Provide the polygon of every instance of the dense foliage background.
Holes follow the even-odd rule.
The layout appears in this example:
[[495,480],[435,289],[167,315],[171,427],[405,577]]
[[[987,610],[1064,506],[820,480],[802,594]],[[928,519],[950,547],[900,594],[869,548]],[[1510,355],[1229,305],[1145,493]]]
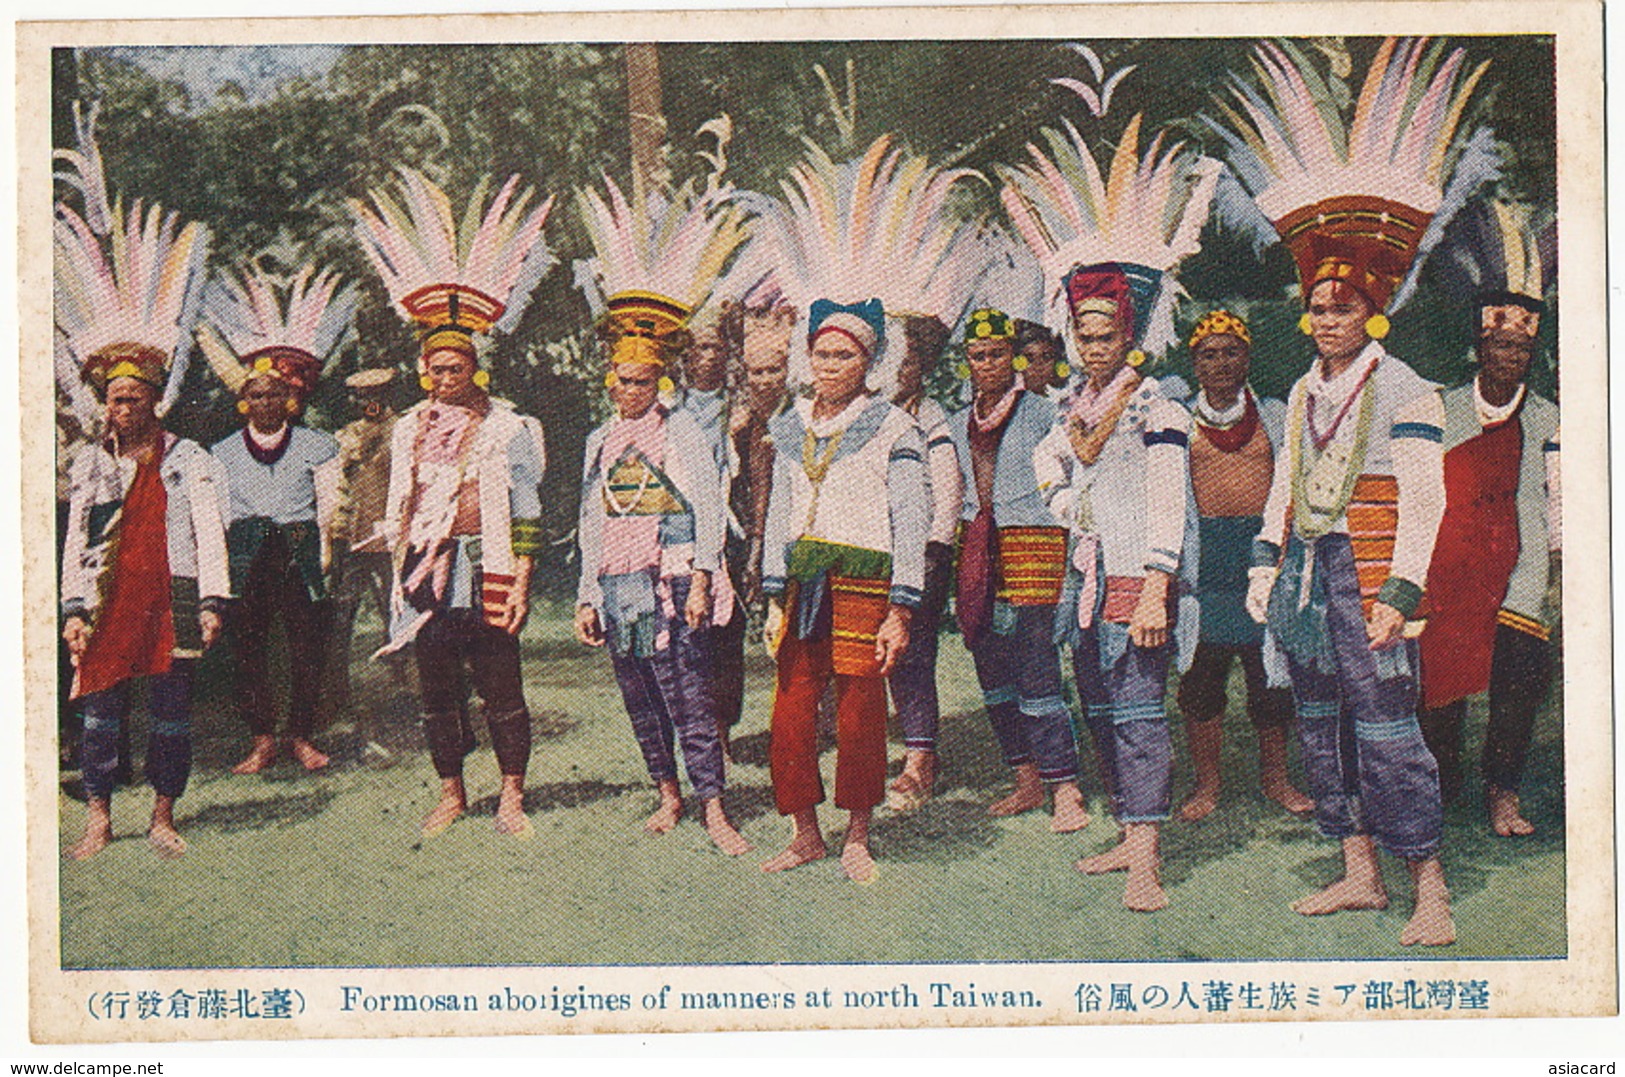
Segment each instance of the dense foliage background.
[[[625,50],[619,46],[557,45],[328,47],[333,58],[304,67],[277,65],[274,48],[218,49],[210,77],[160,62],[179,49],[59,50],[53,64],[56,144],[72,146],[72,101],[100,101],[99,136],[112,190],[160,202],[210,226],[220,266],[260,257],[283,265],[314,257],[365,283],[356,340],[312,400],[311,423],[332,428],[345,421],[341,378],[356,367],[392,361],[411,376],[414,346],[352,239],[344,198],[360,196],[402,163],[423,168],[462,202],[482,174],[516,172],[560,198],[547,229],[563,264],[548,275],[517,332],[497,342],[491,358],[495,390],[542,419],[550,438],[549,530],[560,539],[571,531],[580,448],[602,405],[598,363],[584,338],[589,318],[569,265],[589,248],[569,191],[608,172],[624,185],[630,178]],[[1217,154],[1221,148],[1196,120],[1231,71],[1246,72],[1251,38],[1190,40],[1091,40],[1108,73],[1133,65],[1098,118],[1052,76],[1096,81],[1081,56],[1055,41],[1003,41],[995,48],[958,42],[673,43],[657,46],[665,130],[664,171],[678,181],[706,170],[699,152],[716,146],[698,127],[725,112],[733,123],[726,174],[741,187],[772,192],[811,138],[841,157],[889,131],[932,158],[982,169],[1020,158],[1041,127],[1069,117],[1097,146],[1115,140],[1132,114],[1143,111],[1148,129],[1170,125]],[[1243,304],[1255,322],[1254,382],[1262,392],[1282,393],[1308,362],[1290,260],[1279,246],[1255,257],[1248,245],[1210,222],[1199,254],[1179,274],[1191,297],[1185,317],[1212,303]],[[1492,125],[1506,157],[1504,186],[1545,205],[1555,198],[1553,52],[1547,37],[1482,37],[1465,40],[1471,62],[1493,61],[1467,118]],[[1420,293],[1395,326],[1390,348],[1435,380],[1454,380],[1466,372],[1471,312],[1425,278]],[[179,432],[207,443],[229,432],[237,417],[205,363],[196,362],[172,421]],[[1340,96],[1361,76],[1378,41],[1326,37],[1307,42]],[[997,213],[991,185],[967,210]],[[1537,388],[1555,391],[1555,362],[1536,373]],[[416,397],[415,376],[399,379],[402,404]],[[1162,369],[1180,371],[1186,358],[1161,356]],[[1555,341],[1554,317],[1542,334]]]

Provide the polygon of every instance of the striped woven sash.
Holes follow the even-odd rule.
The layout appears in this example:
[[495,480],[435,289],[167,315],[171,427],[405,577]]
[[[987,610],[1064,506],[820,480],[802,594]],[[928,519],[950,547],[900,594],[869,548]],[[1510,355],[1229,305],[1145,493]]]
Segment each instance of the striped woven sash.
[[836,575],[832,573],[829,578],[831,602],[832,665],[836,674],[874,677],[880,672],[875,653],[877,631],[886,614],[889,602],[889,579],[867,579]]
[[1013,606],[1053,606],[1059,601],[1066,570],[1067,535],[1064,528],[1019,526],[999,528],[997,532],[1000,583],[996,598]]

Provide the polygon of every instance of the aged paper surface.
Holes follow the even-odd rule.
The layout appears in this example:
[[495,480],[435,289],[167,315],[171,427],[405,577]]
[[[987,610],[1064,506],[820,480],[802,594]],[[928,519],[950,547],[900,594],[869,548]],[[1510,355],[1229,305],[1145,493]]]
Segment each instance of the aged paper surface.
[[[429,840],[417,828],[436,795],[414,703],[391,715],[385,757],[367,756],[362,733],[333,726],[329,771],[305,776],[286,757],[267,775],[231,775],[230,764],[247,744],[222,664],[194,715],[197,763],[176,817],[191,846],[181,861],[158,860],[142,839],[151,790],[132,784],[115,799],[113,844],[83,864],[61,859],[84,825],[84,805],[63,789],[56,751],[56,587],[48,510],[56,447],[44,401],[51,396],[51,148],[54,48],[132,61],[131,49],[262,46],[259,57],[309,58],[312,46],[585,45],[617,50],[628,34],[621,17],[559,16],[20,24],[17,60],[29,894],[30,1029],[42,1043],[1002,1025],[1571,1016],[1617,1013],[1615,894],[1607,503],[1584,480],[1606,474],[1605,356],[1600,323],[1572,316],[1557,327],[1566,428],[1560,701],[1542,718],[1530,773],[1540,835],[1523,845],[1488,835],[1477,791],[1446,814],[1442,857],[1456,898],[1456,945],[1424,950],[1395,946],[1411,900],[1404,868],[1389,863],[1390,910],[1300,919],[1287,904],[1336,877],[1336,845],[1256,797],[1251,758],[1227,761],[1226,803],[1204,824],[1170,822],[1163,842],[1170,908],[1146,915],[1122,909],[1117,882],[1079,876],[1072,861],[1110,846],[1104,798],[1086,763],[1083,789],[1098,819],[1081,837],[1050,835],[1044,811],[990,824],[984,806],[1007,787],[966,652],[943,637],[943,773],[937,799],[916,814],[877,816],[878,881],[853,887],[831,861],[770,877],[756,869],[789,835],[773,808],[766,755],[772,667],[753,656],[728,799],[753,852],[724,860],[691,818],[662,839],[640,831],[653,798],[607,661],[574,645],[567,626],[573,590],[534,611],[525,635],[526,693],[537,729],[525,800],[535,834],[522,844],[491,832],[498,775],[484,744],[469,759],[471,818]],[[1591,4],[1269,6],[1272,33],[1330,43],[1329,34],[1549,39],[1557,107],[1546,172],[1560,206],[1560,291],[1570,309],[1602,309],[1601,40]],[[640,15],[637,36],[656,43],[761,42],[897,41],[953,51],[995,39],[1093,43],[1167,37],[1171,57],[1201,38],[1235,37],[1257,7],[1127,7],[864,10]],[[1077,77],[1103,91],[1106,76],[1056,50],[1053,69],[1032,72],[1033,94],[1057,94],[1017,121],[1016,146],[1083,110],[1044,77]],[[132,201],[162,161],[194,151],[157,140],[109,162],[108,186]],[[625,100],[617,83],[584,85],[625,144]],[[517,168],[565,201],[545,162],[512,161],[484,144],[493,171]],[[569,492],[581,459],[550,447],[551,490]],[[252,138],[323,140],[319,110],[297,130],[254,130]],[[222,78],[193,83],[198,64],[163,76],[220,99]],[[420,104],[407,77],[383,88],[390,109]],[[1129,116],[1106,105],[1091,131],[1114,140]],[[198,355],[195,376],[216,394],[178,405],[220,408],[218,388]],[[380,698],[392,688],[373,665],[355,691]],[[954,739],[983,761],[955,779]],[[830,114],[840,114],[843,72],[830,68]],[[962,75],[921,90],[929,98],[971,81]],[[354,77],[384,77],[389,53]],[[233,223],[253,226],[254,209],[237,205]],[[264,100],[245,77],[244,109]],[[1176,798],[1184,797],[1190,771],[1176,768]],[[870,91],[857,65],[858,107]]]

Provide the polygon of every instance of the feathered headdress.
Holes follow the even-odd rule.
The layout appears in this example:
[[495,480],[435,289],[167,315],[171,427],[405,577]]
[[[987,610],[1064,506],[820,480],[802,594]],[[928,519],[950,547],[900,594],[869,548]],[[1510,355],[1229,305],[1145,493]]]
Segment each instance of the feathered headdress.
[[588,188],[578,192],[582,215],[594,247],[594,256],[576,264],[576,282],[586,295],[610,349],[610,364],[625,362],[664,365],[682,345],[682,331],[693,314],[708,301],[717,282],[748,235],[745,211],[734,203],[727,188],[699,191],[693,182],[675,190],[646,190],[643,184],[635,184],[630,202],[611,177],[604,175],[605,195]]
[[177,398],[189,358],[190,329],[196,318],[208,244],[207,231],[194,221],[181,225],[178,214],[136,202],[125,215],[121,204],[113,205],[106,248],[84,219],[69,206],[57,204],[55,228],[55,323],[64,351],[77,364],[81,376],[101,399],[110,381],[122,377],[136,377],[161,390],[157,414],[164,415]]
[[1556,280],[1556,230],[1550,212],[1537,213],[1528,203],[1495,200],[1474,203],[1451,223],[1434,257],[1435,274],[1459,302],[1479,309],[1479,335],[1502,332],[1532,339],[1538,335],[1540,318],[1546,311],[1545,295]]
[[[1030,163],[999,168],[1002,201],[1015,228],[1039,261],[1048,290],[1046,304],[1058,325],[1083,289],[1098,284],[1102,304],[1113,291],[1112,306],[1140,348],[1159,351],[1174,341],[1173,312],[1180,289],[1170,273],[1183,259],[1200,250],[1199,235],[1208,213],[1221,166],[1178,143],[1165,147],[1163,133],[1157,135],[1142,157],[1139,152],[1140,115],[1133,117],[1117,144],[1105,176],[1076,128],[1067,120],[1064,131],[1043,130],[1050,154],[1029,143]],[[1091,271],[1082,278],[1073,272],[1080,269]]]
[[1414,289],[1414,270],[1470,194],[1497,172],[1491,132],[1481,128],[1463,143],[1454,138],[1468,101],[1488,65],[1485,61],[1463,77],[1465,53],[1425,39],[1388,39],[1379,49],[1355,103],[1352,119],[1347,122],[1308,56],[1290,42],[1260,44],[1254,53],[1254,66],[1262,91],[1237,76],[1230,81],[1236,107],[1222,100],[1217,104],[1228,123],[1207,120],[1231,147],[1230,163],[1256,204],[1256,213],[1226,197],[1225,211],[1259,236],[1274,228],[1295,258],[1305,299],[1317,283],[1340,278],[1364,293],[1379,309],[1401,307]]
[[248,380],[264,375],[286,381],[297,398],[304,399],[312,392],[328,359],[353,326],[356,295],[352,285],[341,285],[338,274],[307,265],[287,284],[285,304],[272,277],[257,268],[240,275],[221,275],[205,294],[205,323],[198,328],[198,342],[217,375],[235,393],[241,393]]
[[[805,314],[816,299],[846,304],[879,298],[888,318],[932,317],[951,329],[969,305],[989,262],[977,238],[980,224],[952,213],[948,205],[956,183],[981,177],[969,168],[945,168],[895,146],[889,134],[876,139],[861,158],[838,164],[822,149],[809,143],[809,154],[781,184],[783,201],[752,195],[764,218],[763,235],[774,279],[789,304]],[[868,378],[870,387],[883,392],[892,383],[904,349],[882,347]],[[811,375],[803,347],[792,351],[792,384],[804,384]]]
[[348,201],[358,237],[402,316],[419,327],[424,355],[442,347],[474,354],[473,336],[494,331],[508,332],[517,324],[541,278],[556,260],[544,240],[543,229],[554,200],[550,197],[532,209],[535,188],[519,189],[520,175],[510,175],[488,207],[484,206],[490,177],[481,178],[458,223],[454,221],[450,199],[442,189],[417,170],[399,169],[399,198],[381,189],[369,192],[370,206],[355,198]]

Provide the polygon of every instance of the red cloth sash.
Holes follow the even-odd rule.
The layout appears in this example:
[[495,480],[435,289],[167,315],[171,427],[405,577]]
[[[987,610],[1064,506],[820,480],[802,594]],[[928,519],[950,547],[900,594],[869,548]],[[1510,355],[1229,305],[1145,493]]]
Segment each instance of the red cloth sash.
[[169,672],[175,643],[166,526],[167,495],[159,468],[157,449],[150,461],[139,464],[117,523],[109,578],[102,603],[94,618],[94,633],[79,664],[72,698],[112,688],[127,679]]
[[1446,510],[1437,536],[1428,578],[1429,623],[1420,638],[1424,706],[1431,709],[1488,689],[1497,617],[1520,552],[1516,497],[1519,480],[1523,438],[1520,421],[1514,416],[1445,453]]

